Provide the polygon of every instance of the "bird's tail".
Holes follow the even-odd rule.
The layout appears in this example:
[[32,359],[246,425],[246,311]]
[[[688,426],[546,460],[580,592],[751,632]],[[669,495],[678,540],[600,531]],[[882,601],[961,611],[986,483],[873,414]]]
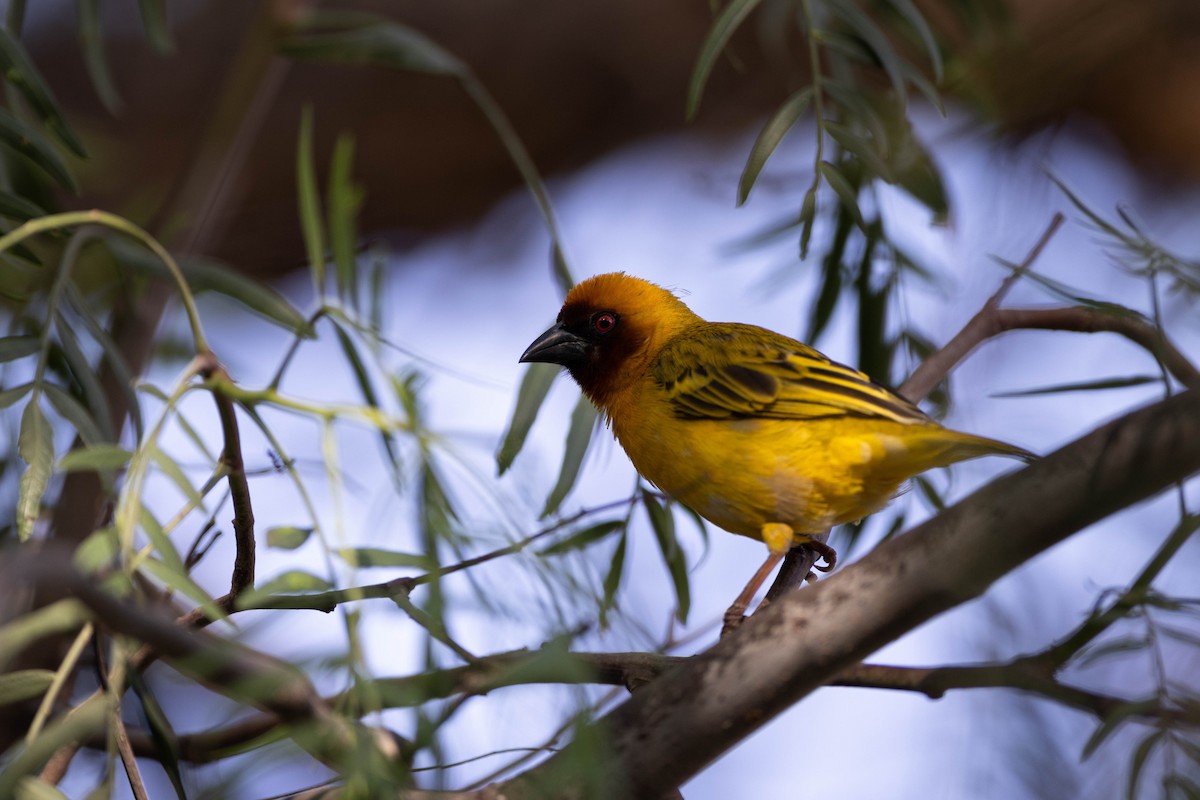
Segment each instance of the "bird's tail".
[[994,455],[1018,458],[1028,463],[1037,460],[1037,455],[1022,448],[996,440],[942,428],[930,430],[930,435],[910,444],[918,459],[927,460],[930,467],[945,466],[958,462],[975,458]]
[[1035,461],[1040,457],[1030,451],[1020,447],[989,438],[954,431],[955,439],[949,451],[953,456],[953,462],[991,455],[1014,457],[1028,463]]

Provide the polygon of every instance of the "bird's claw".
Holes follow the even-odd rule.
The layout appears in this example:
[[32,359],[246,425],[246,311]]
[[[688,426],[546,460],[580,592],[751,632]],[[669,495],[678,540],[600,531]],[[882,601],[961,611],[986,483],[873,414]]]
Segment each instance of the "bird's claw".
[[814,568],[825,573],[831,572],[835,568],[837,561],[837,555],[836,550],[824,543],[816,540],[805,541],[805,546],[809,547],[817,553],[819,557],[825,561],[824,566],[814,563]]

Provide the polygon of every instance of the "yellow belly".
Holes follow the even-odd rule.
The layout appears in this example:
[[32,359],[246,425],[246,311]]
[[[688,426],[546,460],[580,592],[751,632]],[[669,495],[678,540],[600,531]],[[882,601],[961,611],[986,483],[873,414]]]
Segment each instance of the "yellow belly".
[[786,523],[798,533],[820,533],[837,524],[857,520],[885,506],[907,476],[886,468],[891,450],[904,449],[900,438],[875,433],[845,434],[819,422],[802,423],[774,420],[682,421],[644,435],[626,436],[618,429],[616,434],[639,472],[663,491],[681,501],[718,526],[735,533],[760,538],[762,526],[770,522]]
[[642,403],[613,415],[613,431],[641,475],[715,524],[731,532],[759,539],[764,523],[785,523],[797,533],[821,533],[834,525],[857,520],[884,507],[908,478],[932,467],[983,454],[976,438],[931,424],[904,424],[888,420],[845,417],[799,421],[774,419],[691,420],[652,410],[659,405]]

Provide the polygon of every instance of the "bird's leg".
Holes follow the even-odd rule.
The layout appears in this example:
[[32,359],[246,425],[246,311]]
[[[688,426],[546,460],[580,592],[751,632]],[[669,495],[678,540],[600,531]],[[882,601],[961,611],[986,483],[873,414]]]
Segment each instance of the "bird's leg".
[[766,579],[792,545],[794,535],[791,527],[781,523],[766,523],[762,529],[762,537],[769,550],[769,555],[725,613],[723,619],[722,636],[739,626],[744,619],[744,613],[755,595]]
[[722,637],[740,625],[744,618],[744,613],[757,592],[771,572],[783,557],[783,553],[772,552],[750,580],[725,613],[723,618]]

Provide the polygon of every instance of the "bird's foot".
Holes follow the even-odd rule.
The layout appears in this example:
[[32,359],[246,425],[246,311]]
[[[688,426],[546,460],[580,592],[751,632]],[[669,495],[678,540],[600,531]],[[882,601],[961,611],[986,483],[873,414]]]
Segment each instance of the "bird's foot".
[[814,563],[814,568],[822,572],[830,572],[835,568],[837,560],[837,555],[836,550],[823,542],[813,539],[802,543],[816,552],[825,563],[824,567]]

